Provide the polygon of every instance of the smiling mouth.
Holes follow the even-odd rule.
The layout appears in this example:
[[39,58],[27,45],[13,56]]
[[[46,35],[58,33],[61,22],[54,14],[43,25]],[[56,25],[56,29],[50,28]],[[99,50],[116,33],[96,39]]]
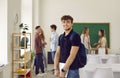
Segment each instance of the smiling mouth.
[[66,28],[68,29],[64,29],[67,31],[68,31],[72,28]]

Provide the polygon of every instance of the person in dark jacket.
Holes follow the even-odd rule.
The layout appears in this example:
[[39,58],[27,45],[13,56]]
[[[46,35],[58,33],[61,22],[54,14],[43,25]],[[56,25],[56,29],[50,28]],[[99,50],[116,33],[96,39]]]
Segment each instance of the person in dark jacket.
[[[36,26],[35,30],[36,28],[36,30],[34,42],[34,47],[36,56],[35,57],[35,66],[36,64],[35,73],[37,75],[43,75],[45,73],[44,70],[43,57],[42,59],[43,55],[43,46],[45,45],[42,44],[41,35],[41,27],[40,26]],[[39,70],[41,67],[41,70],[42,74],[39,74]]]

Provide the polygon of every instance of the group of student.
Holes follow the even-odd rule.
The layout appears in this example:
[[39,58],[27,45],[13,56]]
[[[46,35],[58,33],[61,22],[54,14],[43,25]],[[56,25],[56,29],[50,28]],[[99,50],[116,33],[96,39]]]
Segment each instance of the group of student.
[[[39,76],[40,75],[40,76],[45,74],[44,68],[45,69],[46,68],[47,70],[47,68],[46,53],[44,47],[45,49],[46,44],[47,44],[45,40],[45,37],[43,29],[39,26],[36,26],[35,29],[36,31],[34,41],[34,45],[35,55],[36,53],[34,62],[35,70],[35,74]],[[58,42],[58,34],[56,32],[57,26],[53,24],[49,26],[51,27],[50,28],[52,33],[50,39],[50,44],[51,42],[50,47],[50,48],[52,59],[54,62],[54,58],[57,46]],[[39,74],[39,69],[41,69],[41,71],[43,74]]]
[[[73,22],[73,18],[69,15],[65,15],[61,17],[62,26],[65,32],[58,37],[58,34],[56,32],[57,27],[56,25],[52,25],[50,26],[52,34],[50,40],[51,44],[50,47],[52,54],[51,52],[52,59],[54,62],[54,75],[60,78],[80,78],[79,73],[79,67],[77,67],[76,56],[78,51],[80,47],[79,48],[80,43],[83,43],[85,47],[87,53],[89,53],[89,52],[91,48],[90,41],[89,28],[85,27],[81,36],[72,29]],[[44,33],[41,27],[40,26],[36,26],[35,29],[36,31],[34,43],[35,49],[34,47],[35,53],[35,63],[34,61],[35,69],[35,74],[39,76],[39,70],[40,68],[43,76],[45,74],[44,67],[47,67],[47,65],[46,61],[44,61],[46,57],[45,58],[45,53],[44,49],[46,44]],[[107,40],[106,39],[105,35],[105,31],[101,29],[98,34],[99,34],[100,38],[98,42],[98,43],[93,44],[98,48],[101,47],[106,47]],[[60,63],[64,63],[64,66],[60,70],[59,65]],[[70,37],[74,32],[74,35],[70,41]],[[61,36],[63,36],[62,40],[61,37]],[[44,65],[45,63],[46,65]]]
[[[84,45],[86,49],[86,53],[90,54],[91,47],[90,42],[89,28],[87,27],[85,27],[81,35],[81,41]],[[98,42],[93,44],[95,47],[96,45],[97,50],[99,48],[107,48],[107,41],[105,33],[106,32],[102,29],[101,28],[98,32],[99,38]]]

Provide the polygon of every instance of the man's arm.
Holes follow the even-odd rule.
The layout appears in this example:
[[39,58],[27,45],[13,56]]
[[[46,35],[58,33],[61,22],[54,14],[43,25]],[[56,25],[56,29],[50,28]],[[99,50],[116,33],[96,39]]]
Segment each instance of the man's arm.
[[76,57],[77,53],[79,49],[79,46],[72,46],[69,57],[68,58],[66,62],[64,67],[63,68],[63,69],[68,70],[70,66],[73,62]]
[[55,70],[59,70],[59,64],[60,52],[60,46],[58,46],[56,52],[54,62],[54,68]]
[[58,46],[56,52],[54,62],[54,75],[58,77],[59,77],[60,72],[59,69],[59,64],[60,52],[60,46]]

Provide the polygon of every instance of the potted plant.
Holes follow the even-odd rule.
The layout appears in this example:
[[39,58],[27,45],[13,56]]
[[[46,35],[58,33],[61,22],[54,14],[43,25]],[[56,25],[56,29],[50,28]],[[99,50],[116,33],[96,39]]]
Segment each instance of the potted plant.
[[26,30],[29,30],[28,25],[23,23],[22,22],[19,26],[20,30],[22,30],[22,32],[26,32]]
[[35,61],[34,60],[35,54],[34,50],[31,50],[31,62]]

